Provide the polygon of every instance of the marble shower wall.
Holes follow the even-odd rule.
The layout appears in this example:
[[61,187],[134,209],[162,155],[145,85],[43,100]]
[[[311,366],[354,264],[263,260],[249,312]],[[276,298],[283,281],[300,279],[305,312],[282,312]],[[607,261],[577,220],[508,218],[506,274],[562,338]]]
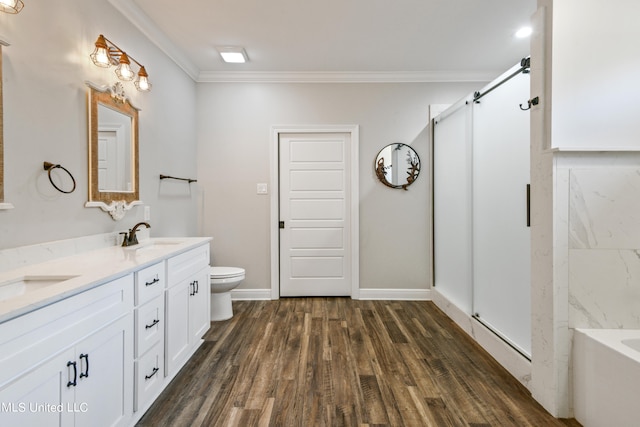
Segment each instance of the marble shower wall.
[[569,327],[640,329],[640,167],[628,167],[612,166],[606,167],[569,168],[567,176],[568,204],[568,249]]

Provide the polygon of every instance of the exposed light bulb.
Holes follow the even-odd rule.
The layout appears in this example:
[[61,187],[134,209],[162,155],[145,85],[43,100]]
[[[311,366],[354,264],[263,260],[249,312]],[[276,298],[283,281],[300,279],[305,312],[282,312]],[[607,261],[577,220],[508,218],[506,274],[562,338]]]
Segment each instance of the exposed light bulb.
[[109,66],[110,62],[108,53],[107,49],[103,48],[97,48],[96,51],[94,58],[95,58],[95,62],[99,63],[100,65]]
[[137,82],[137,88],[142,91],[148,91],[150,88],[150,86],[147,78],[145,77],[141,77]]
[[151,85],[148,80],[148,75],[143,65],[139,70],[138,74],[138,78],[134,83],[134,84],[139,91],[150,91],[151,87]]
[[134,73],[131,69],[130,62],[126,53],[122,52],[120,57],[119,64],[115,71],[115,72],[119,79],[126,81],[131,81],[134,77]]
[[20,12],[24,6],[23,2],[20,0],[0,0],[0,10],[11,14],[15,14]]
[[119,77],[123,80],[130,80],[133,78],[134,74],[129,64],[120,64],[117,69],[119,72]]
[[111,58],[109,54],[108,47],[106,40],[103,35],[100,35],[95,43],[95,47],[94,51],[90,56],[94,64],[100,67],[111,67]]

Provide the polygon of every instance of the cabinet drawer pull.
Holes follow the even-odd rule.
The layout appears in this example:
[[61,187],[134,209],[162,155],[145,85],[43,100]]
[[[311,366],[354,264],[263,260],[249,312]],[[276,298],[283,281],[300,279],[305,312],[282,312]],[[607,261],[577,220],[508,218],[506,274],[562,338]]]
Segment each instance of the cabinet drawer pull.
[[75,360],[74,362],[69,361],[67,364],[67,367],[72,366],[73,366],[73,370],[74,372],[73,377],[73,381],[68,381],[67,386],[68,387],[74,386],[74,388],[77,384],[77,368]]
[[154,367],[152,372],[151,375],[145,375],[145,380],[148,380],[152,378],[159,370],[159,368],[158,367]]
[[145,282],[145,286],[150,286],[160,281],[159,277],[158,276],[157,274],[156,277],[150,282]]
[[148,329],[152,328],[160,322],[160,320],[158,319],[154,319],[154,320],[151,324],[145,325],[145,329]]
[[85,371],[80,373],[80,378],[84,378],[89,376],[89,358],[88,354],[80,354],[80,356],[79,356],[81,367],[82,365],[82,360],[84,357],[85,361]]

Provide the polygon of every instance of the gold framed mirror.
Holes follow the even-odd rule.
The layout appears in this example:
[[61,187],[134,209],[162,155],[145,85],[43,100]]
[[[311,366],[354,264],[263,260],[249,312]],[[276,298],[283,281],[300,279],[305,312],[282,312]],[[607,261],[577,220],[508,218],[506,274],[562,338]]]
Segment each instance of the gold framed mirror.
[[10,203],[6,202],[4,198],[5,194],[4,167],[4,145],[3,112],[3,84],[2,61],[3,52],[2,54],[3,46],[10,46],[7,42],[1,39],[0,40],[0,210],[12,209],[14,206]]
[[122,219],[127,211],[134,206],[142,203],[139,198],[138,135],[138,109],[127,99],[121,84],[117,83],[110,87],[102,87],[86,82],[89,89],[88,102],[89,118],[88,122],[89,134],[89,201],[84,205],[88,207],[99,207],[110,214],[114,220]]
[[3,161],[4,157],[3,134],[3,101],[2,84],[3,80],[2,71],[2,47],[4,44],[0,39],[0,205],[4,200],[4,165]]

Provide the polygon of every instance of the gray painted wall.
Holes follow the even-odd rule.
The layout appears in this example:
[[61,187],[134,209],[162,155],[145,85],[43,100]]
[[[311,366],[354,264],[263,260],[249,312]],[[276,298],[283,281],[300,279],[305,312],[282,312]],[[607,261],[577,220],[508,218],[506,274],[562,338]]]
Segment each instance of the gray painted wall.
[[[154,86],[149,94],[138,93],[129,82],[124,85],[134,104],[140,108],[140,188],[142,201],[151,207],[152,236],[213,235],[212,263],[245,266],[248,276],[242,287],[252,289],[269,289],[269,197],[256,195],[256,183],[269,181],[269,132],[272,125],[324,124],[358,124],[360,128],[360,252],[361,288],[427,289],[430,285],[429,213],[428,105],[452,103],[482,85],[478,83],[326,84],[194,83],[189,77],[106,1],[59,0],[27,4],[19,15],[0,14],[1,36],[12,44],[4,50],[5,200],[16,208],[0,212],[0,249],[121,230],[143,219],[143,206],[136,207],[119,223],[100,210],[83,208],[87,198],[87,120],[86,79],[102,85],[115,83],[114,71],[97,68],[88,59],[98,34],[105,35],[145,65]],[[420,178],[407,192],[390,189],[376,181],[372,161],[383,146],[393,142],[410,143],[420,155],[424,166]],[[75,192],[67,195],[56,192],[49,183],[41,166],[44,160],[62,164],[74,174],[78,184]],[[196,184],[158,180],[159,174],[199,178]]]
[[[366,84],[200,83],[197,90],[198,133],[198,179],[204,189],[202,219],[203,234],[213,236],[212,251],[212,264],[238,266],[247,269],[247,278],[239,287],[247,289],[270,289],[269,218],[269,196],[256,195],[256,183],[269,183],[270,128],[275,125],[319,125],[356,124],[360,126],[360,170],[359,174],[360,212],[360,288],[411,289],[425,289],[431,286],[431,257],[429,245],[431,211],[429,189],[430,170],[428,117],[430,104],[448,104],[481,87],[482,83],[434,83]],[[393,141],[412,145],[421,158],[422,169],[419,179],[406,191],[389,189],[376,180],[373,164],[378,151]]]
[[[96,208],[84,208],[88,193],[87,173],[88,161],[86,79],[101,85],[110,85],[118,81],[112,69],[102,69],[93,65],[89,57],[97,37],[102,33],[145,66],[154,90],[146,94],[137,92],[132,83],[124,83],[126,92],[140,110],[140,192],[142,201],[151,207],[152,236],[197,235],[196,217],[199,189],[196,184],[159,182],[159,173],[191,177],[196,175],[195,100],[196,84],[177,66],[106,1],[56,0],[43,2],[27,2],[19,15],[0,14],[0,33],[11,45],[3,49],[5,181],[5,201],[14,204],[14,209],[0,212],[0,249],[125,229],[143,219],[143,207],[134,207],[121,222],[114,222],[109,215]],[[60,194],[49,183],[42,165],[44,160],[61,164],[72,172],[77,182],[77,188],[73,194]]]

